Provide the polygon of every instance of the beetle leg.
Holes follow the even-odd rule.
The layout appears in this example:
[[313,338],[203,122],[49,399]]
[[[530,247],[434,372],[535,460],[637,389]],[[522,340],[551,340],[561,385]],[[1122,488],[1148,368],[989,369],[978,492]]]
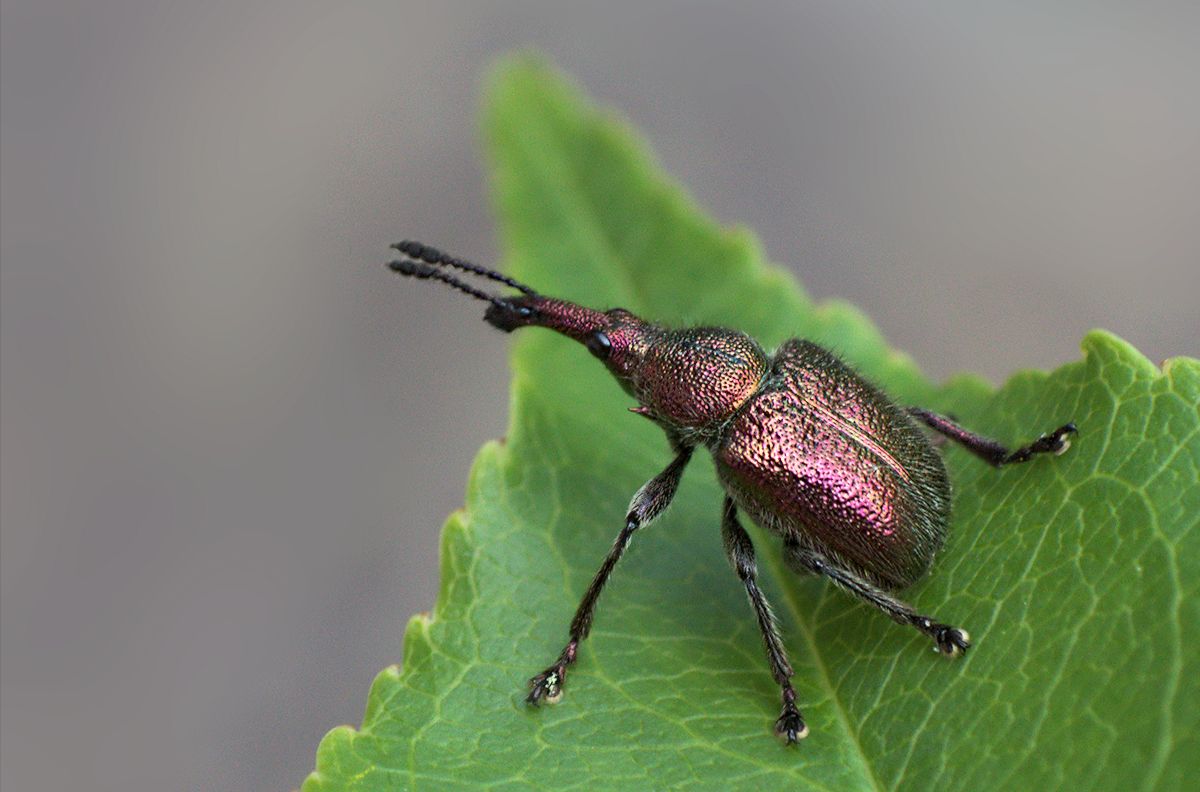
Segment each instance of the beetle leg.
[[1074,423],[1067,423],[1050,433],[1042,435],[1032,443],[1011,451],[997,441],[982,436],[969,431],[951,419],[928,410],[913,407],[908,409],[909,414],[921,421],[937,432],[956,442],[994,466],[1025,462],[1035,454],[1044,453],[1062,454],[1070,447],[1069,435],[1078,431]]
[[575,661],[579,644],[590,632],[596,603],[611,573],[637,530],[657,517],[667,508],[674,496],[683,472],[692,454],[692,448],[679,446],[674,460],[663,471],[640,488],[631,501],[625,525],[593,579],[578,607],[570,626],[570,638],[555,663],[529,680],[529,692],[525,701],[536,705],[543,699],[552,703],[557,702],[561,697],[568,666]]
[[881,610],[896,622],[912,626],[933,639],[939,652],[949,656],[965,653],[970,646],[969,635],[966,631],[937,621],[919,613],[908,604],[894,597],[856,573],[835,564],[820,554],[804,547],[796,541],[784,541],[784,561],[799,571],[816,573],[826,577],[843,589]]
[[722,533],[725,549],[731,564],[745,587],[756,616],[773,676],[782,689],[783,709],[775,724],[775,731],[790,745],[807,736],[808,729],[795,702],[795,692],[789,681],[794,673],[784,650],[774,615],[766,598],[758,586],[755,553],[750,537],[737,519],[737,509],[731,498],[726,497],[723,508]]

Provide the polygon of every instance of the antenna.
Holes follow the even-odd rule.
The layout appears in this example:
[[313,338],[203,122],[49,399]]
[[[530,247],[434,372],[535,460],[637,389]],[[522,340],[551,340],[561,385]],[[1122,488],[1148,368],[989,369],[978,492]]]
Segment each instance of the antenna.
[[390,261],[388,267],[398,274],[419,279],[433,279],[441,281],[471,296],[491,304],[502,310],[508,311],[512,309],[511,304],[497,296],[477,289],[432,265],[419,261],[403,259]]
[[[433,265],[447,266],[484,277],[504,284],[516,289],[529,296],[538,294],[531,288],[494,270],[486,268],[468,261],[450,256],[437,249],[412,240],[407,240],[391,245],[391,247],[411,259]],[[427,275],[419,277],[433,277]]]

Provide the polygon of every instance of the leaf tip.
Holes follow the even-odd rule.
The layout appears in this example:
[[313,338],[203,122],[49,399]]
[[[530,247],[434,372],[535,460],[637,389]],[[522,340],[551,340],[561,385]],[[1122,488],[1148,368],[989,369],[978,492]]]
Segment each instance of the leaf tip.
[[491,69],[488,79],[494,83],[520,79],[528,79],[532,77],[542,78],[559,74],[544,54],[538,50],[530,48],[513,51],[501,56],[495,63]]
[[1106,362],[1114,360],[1140,371],[1145,374],[1157,375],[1161,372],[1149,359],[1133,346],[1115,334],[1104,329],[1094,329],[1085,334],[1080,345],[1086,361]]
[[543,54],[534,49],[516,51],[500,58],[491,69],[485,79],[483,94],[483,103],[489,117],[497,115],[502,107],[523,95],[528,99],[535,93],[548,93],[557,94],[559,98],[565,98],[577,92],[567,76],[555,68]]

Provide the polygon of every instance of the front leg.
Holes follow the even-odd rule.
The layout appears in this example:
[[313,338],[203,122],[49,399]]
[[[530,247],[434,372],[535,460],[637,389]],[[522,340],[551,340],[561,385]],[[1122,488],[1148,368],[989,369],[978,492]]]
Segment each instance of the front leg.
[[783,704],[782,712],[775,724],[775,732],[790,745],[807,736],[808,729],[795,702],[796,694],[790,682],[793,672],[780,638],[775,618],[766,597],[758,586],[755,553],[750,537],[738,520],[736,507],[731,498],[726,497],[723,508],[722,534],[727,555],[731,564],[745,588],[755,614],[764,643],[772,675],[781,688]]
[[673,499],[683,472],[692,454],[691,447],[682,447],[668,467],[640,488],[632,499],[625,524],[586,592],[571,623],[569,640],[554,664],[529,680],[530,690],[525,700],[534,705],[543,700],[553,703],[561,698],[568,668],[576,659],[579,644],[590,632],[596,603],[611,573],[632,539],[634,532],[660,515]]

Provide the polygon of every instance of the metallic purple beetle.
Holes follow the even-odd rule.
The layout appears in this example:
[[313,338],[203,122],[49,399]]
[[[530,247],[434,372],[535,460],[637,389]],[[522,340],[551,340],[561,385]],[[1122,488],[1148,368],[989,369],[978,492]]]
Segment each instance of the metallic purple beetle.
[[[580,642],[589,634],[596,600],[635,532],[661,514],[671,501],[694,448],[704,445],[712,454],[725,495],[721,530],[728,558],[746,590],[762,634],[772,674],[782,690],[783,708],[773,728],[789,745],[808,735],[790,679],[793,675],[768,602],[757,585],[754,547],[737,517],[739,509],[782,538],[784,559],[799,574],[822,574],[838,586],[934,639],[937,650],[953,657],[970,647],[967,632],[921,614],[889,593],[921,579],[943,542],[951,506],[949,481],[941,458],[919,423],[955,441],[994,466],[1023,462],[1038,453],[1064,453],[1076,428],[1071,422],[1015,451],[970,432],[945,417],[920,408],[902,408],[830,352],[810,342],[792,339],[769,357],[753,339],[735,330],[707,327],[672,330],[645,321],[620,308],[602,312],[540,295],[516,280],[408,240],[392,246],[404,256],[389,265],[400,275],[441,281],[489,304],[484,319],[505,332],[528,326],[547,327],[584,344],[639,403],[631,410],[662,427],[675,451],[674,460],[634,495],[622,530],[583,597],[569,628],[569,640],[556,661],[529,681],[528,703],[558,700]],[[465,271],[516,288],[521,295],[505,297],[478,290],[446,272],[446,267]]]

